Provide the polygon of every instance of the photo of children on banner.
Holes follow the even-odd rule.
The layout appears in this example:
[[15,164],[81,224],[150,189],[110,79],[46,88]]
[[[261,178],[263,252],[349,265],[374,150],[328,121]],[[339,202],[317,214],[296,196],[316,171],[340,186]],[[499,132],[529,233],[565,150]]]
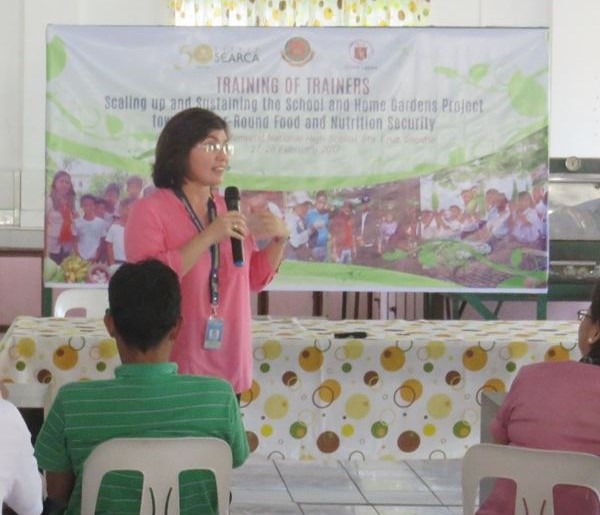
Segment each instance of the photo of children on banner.
[[114,217],[117,216],[117,206],[121,196],[122,185],[112,182],[107,185],[102,196],[102,197],[106,202],[106,212],[108,216],[110,222],[112,223]]
[[[307,191],[242,190],[241,207],[251,225],[253,217],[267,211],[284,220],[291,234],[286,248],[286,260],[318,263],[322,262],[382,268],[467,284],[476,275],[479,286],[493,287],[509,276],[498,271],[491,271],[477,261],[477,256],[484,256],[495,264],[510,265],[513,252],[518,249],[530,250],[536,258],[522,265],[527,269],[537,269],[544,257],[547,228],[547,186],[536,180],[533,172],[531,178],[518,183],[512,178],[459,183],[453,187],[415,179],[368,187]],[[91,192],[74,192],[69,172],[60,170],[54,178],[49,200],[47,242],[50,255],[58,265],[68,255],[77,255],[91,265],[105,266],[110,272],[95,275],[93,280],[105,282],[119,265],[127,260],[123,243],[124,228],[131,208],[138,199],[152,195],[156,189],[136,174],[118,182],[109,182],[95,195]],[[426,257],[430,244],[440,245],[445,242],[463,245],[438,254],[437,263]],[[76,281],[91,282],[90,275],[84,277],[78,276]],[[258,241],[259,249],[268,242]],[[59,233],[63,239],[59,245]]]
[[349,200],[344,200],[342,206],[334,211],[331,218],[331,238],[332,242],[331,253],[331,258],[333,262],[340,263],[352,263],[356,256],[356,249],[354,232],[353,211],[352,202]]
[[82,215],[75,219],[75,225],[76,238],[75,245],[75,252],[84,260],[92,262],[99,262],[101,253],[104,246],[104,239],[106,235],[106,223],[104,219],[100,218],[96,215],[96,200],[94,196],[90,194],[85,194],[80,199],[80,204]]
[[316,193],[314,206],[309,209],[306,215],[306,223],[309,227],[313,227],[316,231],[312,232],[309,237],[308,245],[311,252],[311,257],[313,261],[326,262],[329,254],[328,250],[330,233],[329,232],[329,223],[330,207],[328,203],[327,191],[321,190]]
[[378,252],[379,224],[376,215],[371,209],[371,199],[369,195],[363,195],[360,200],[360,205],[355,217],[356,260],[360,263],[369,264],[378,258]]
[[[144,180],[138,175],[129,176],[124,182],[110,182],[101,187],[95,186],[96,193],[89,191],[75,192],[70,172],[60,170],[55,175],[51,185],[46,216],[46,248],[49,256],[56,264],[65,266],[65,272],[74,266],[78,267],[77,273],[65,273],[65,282],[106,283],[119,265],[127,261],[124,245],[124,227],[133,203],[151,190],[144,188]],[[75,265],[68,260],[78,260]],[[125,197],[121,198],[121,192],[125,192]]]
[[303,191],[297,191],[290,194],[287,203],[288,208],[285,217],[285,221],[290,231],[290,237],[286,251],[286,259],[293,260],[308,260],[310,255],[310,250],[308,246],[309,236],[317,231],[314,227],[306,225],[306,216],[313,203],[312,199]]

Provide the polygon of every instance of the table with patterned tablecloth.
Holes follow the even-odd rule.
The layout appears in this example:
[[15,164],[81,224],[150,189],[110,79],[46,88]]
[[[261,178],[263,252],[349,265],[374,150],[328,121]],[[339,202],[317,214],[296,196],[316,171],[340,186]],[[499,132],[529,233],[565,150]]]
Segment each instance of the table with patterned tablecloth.
[[46,398],[46,403],[51,403],[59,387],[70,382],[97,379],[108,379],[114,377],[114,368],[120,364],[120,360],[115,340],[108,335],[102,320],[98,319],[70,318],[42,318],[23,316],[15,319],[0,343],[0,383],[35,384],[48,384],[50,391]]
[[[256,320],[253,326],[254,344],[254,380],[252,388],[242,396],[242,409],[251,447],[259,454],[305,460],[331,458],[388,459],[462,457],[466,448],[479,441],[482,391],[506,392],[520,366],[543,360],[579,359],[576,322],[536,321],[365,321],[331,321],[320,319]],[[335,339],[333,333],[366,331],[367,338]]]
[[[466,448],[479,440],[481,394],[484,390],[506,392],[521,365],[544,360],[578,359],[577,322],[535,321],[335,321],[291,318],[255,320],[253,324],[254,381],[251,389],[242,395],[241,408],[251,448],[255,454],[292,459],[388,459],[462,457]],[[73,381],[112,378],[114,369],[120,362],[114,340],[108,336],[101,320],[17,317],[0,344],[0,381],[26,384],[47,383],[51,388],[50,403],[60,385]],[[366,338],[333,338],[336,332],[367,332]]]

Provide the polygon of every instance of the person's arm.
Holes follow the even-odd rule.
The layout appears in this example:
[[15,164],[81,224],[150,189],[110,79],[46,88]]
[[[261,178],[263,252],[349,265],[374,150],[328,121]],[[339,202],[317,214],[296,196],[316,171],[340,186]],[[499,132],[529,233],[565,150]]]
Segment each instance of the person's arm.
[[105,237],[101,237],[96,251],[93,260],[95,262],[100,262],[101,260],[102,254],[103,254],[106,247]]
[[523,380],[523,376],[528,374],[527,365],[519,370],[506,396],[498,409],[494,418],[490,424],[490,431],[493,437],[494,443],[505,445],[510,444],[510,432],[513,421],[513,410],[521,398],[528,395],[527,388],[522,386]]
[[218,243],[224,239],[233,237],[243,240],[248,231],[244,215],[237,211],[228,211],[218,215],[201,233],[197,233],[189,240],[178,248],[165,248],[165,234],[170,230],[166,223],[175,223],[171,217],[168,222],[160,215],[160,209],[168,209],[169,205],[151,205],[143,199],[135,203],[128,218],[125,230],[125,253],[129,261],[135,262],[150,258],[156,258],[169,266],[181,277],[186,275],[204,253],[208,252],[212,244]]
[[[251,236],[253,240],[260,239],[272,238],[270,243],[266,247],[259,251],[254,242],[252,247],[246,245],[246,249],[253,248],[246,256],[250,255],[249,262],[249,278],[251,291],[257,292],[263,290],[273,278],[277,272],[279,266],[284,257],[285,248],[288,242],[288,226],[280,220],[280,224],[279,229],[269,228],[273,232],[265,233],[262,229],[260,233],[254,231]],[[267,213],[267,216],[272,217],[272,213]]]
[[109,265],[111,265],[115,264],[113,245],[112,241],[106,241],[106,247],[107,261]]
[[75,479],[73,472],[69,470],[70,471],[46,471],[47,494],[49,498],[53,500],[55,504],[61,505],[66,507],[68,503],[74,487]]
[[[210,247],[228,238],[236,238],[240,240],[244,239],[248,232],[244,215],[237,211],[229,211],[220,214],[200,233],[195,236],[179,249],[181,255],[182,267],[182,275],[185,275],[196,263],[202,254],[209,251]],[[270,213],[264,213],[274,216]]]
[[[4,493],[4,500],[5,505],[20,515],[39,515],[42,509],[42,482],[33,453],[30,433],[22,417],[16,407],[3,400],[0,394],[0,424],[2,428],[3,443],[0,447],[0,464],[6,472],[10,472],[10,481],[5,483],[6,476],[2,478],[3,483],[0,487],[0,491]],[[2,506],[2,499],[0,499],[0,510]]]
[[255,239],[264,239],[271,238],[271,242],[260,252],[265,254],[272,269],[276,271],[284,257],[284,251],[290,235],[290,230],[285,221],[268,211],[255,215],[256,219],[254,222],[256,225],[258,234],[255,234]]

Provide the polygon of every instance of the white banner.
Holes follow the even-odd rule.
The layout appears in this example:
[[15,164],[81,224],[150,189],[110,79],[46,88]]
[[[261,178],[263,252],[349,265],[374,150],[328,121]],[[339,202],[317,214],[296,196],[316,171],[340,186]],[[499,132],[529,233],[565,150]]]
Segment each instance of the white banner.
[[[115,201],[125,199],[127,178],[140,176],[143,189],[151,184],[150,171],[156,137],[172,115],[187,107],[203,107],[217,112],[228,121],[236,151],[225,181],[243,189],[246,209],[271,208],[293,224],[314,225],[313,238],[291,247],[273,288],[302,289],[544,292],[548,270],[546,221],[548,40],[546,29],[295,28],[209,28],[54,26],[48,28],[48,204],[46,284],[104,281],[117,261],[106,255],[100,229],[90,230],[80,199],[85,194],[108,199],[108,210],[117,209],[106,190],[111,182],[121,188]],[[72,215],[62,216],[52,186],[57,170],[67,171],[76,193]],[[116,222],[98,205],[97,217]],[[98,248],[81,253],[81,241],[85,246]]]

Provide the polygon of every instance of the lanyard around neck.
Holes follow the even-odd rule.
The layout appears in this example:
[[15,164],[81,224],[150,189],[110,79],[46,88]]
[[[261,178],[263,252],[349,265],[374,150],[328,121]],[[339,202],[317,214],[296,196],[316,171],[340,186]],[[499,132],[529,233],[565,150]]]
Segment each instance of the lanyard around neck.
[[[218,284],[219,256],[219,247],[216,243],[210,246],[211,262],[211,267],[209,276],[210,296],[213,316],[216,316],[219,297]],[[200,234],[204,230],[204,226],[192,206],[182,189],[177,189],[173,191],[183,204],[192,222]],[[215,219],[217,215],[216,205],[211,195],[207,202],[207,207],[209,224]]]

